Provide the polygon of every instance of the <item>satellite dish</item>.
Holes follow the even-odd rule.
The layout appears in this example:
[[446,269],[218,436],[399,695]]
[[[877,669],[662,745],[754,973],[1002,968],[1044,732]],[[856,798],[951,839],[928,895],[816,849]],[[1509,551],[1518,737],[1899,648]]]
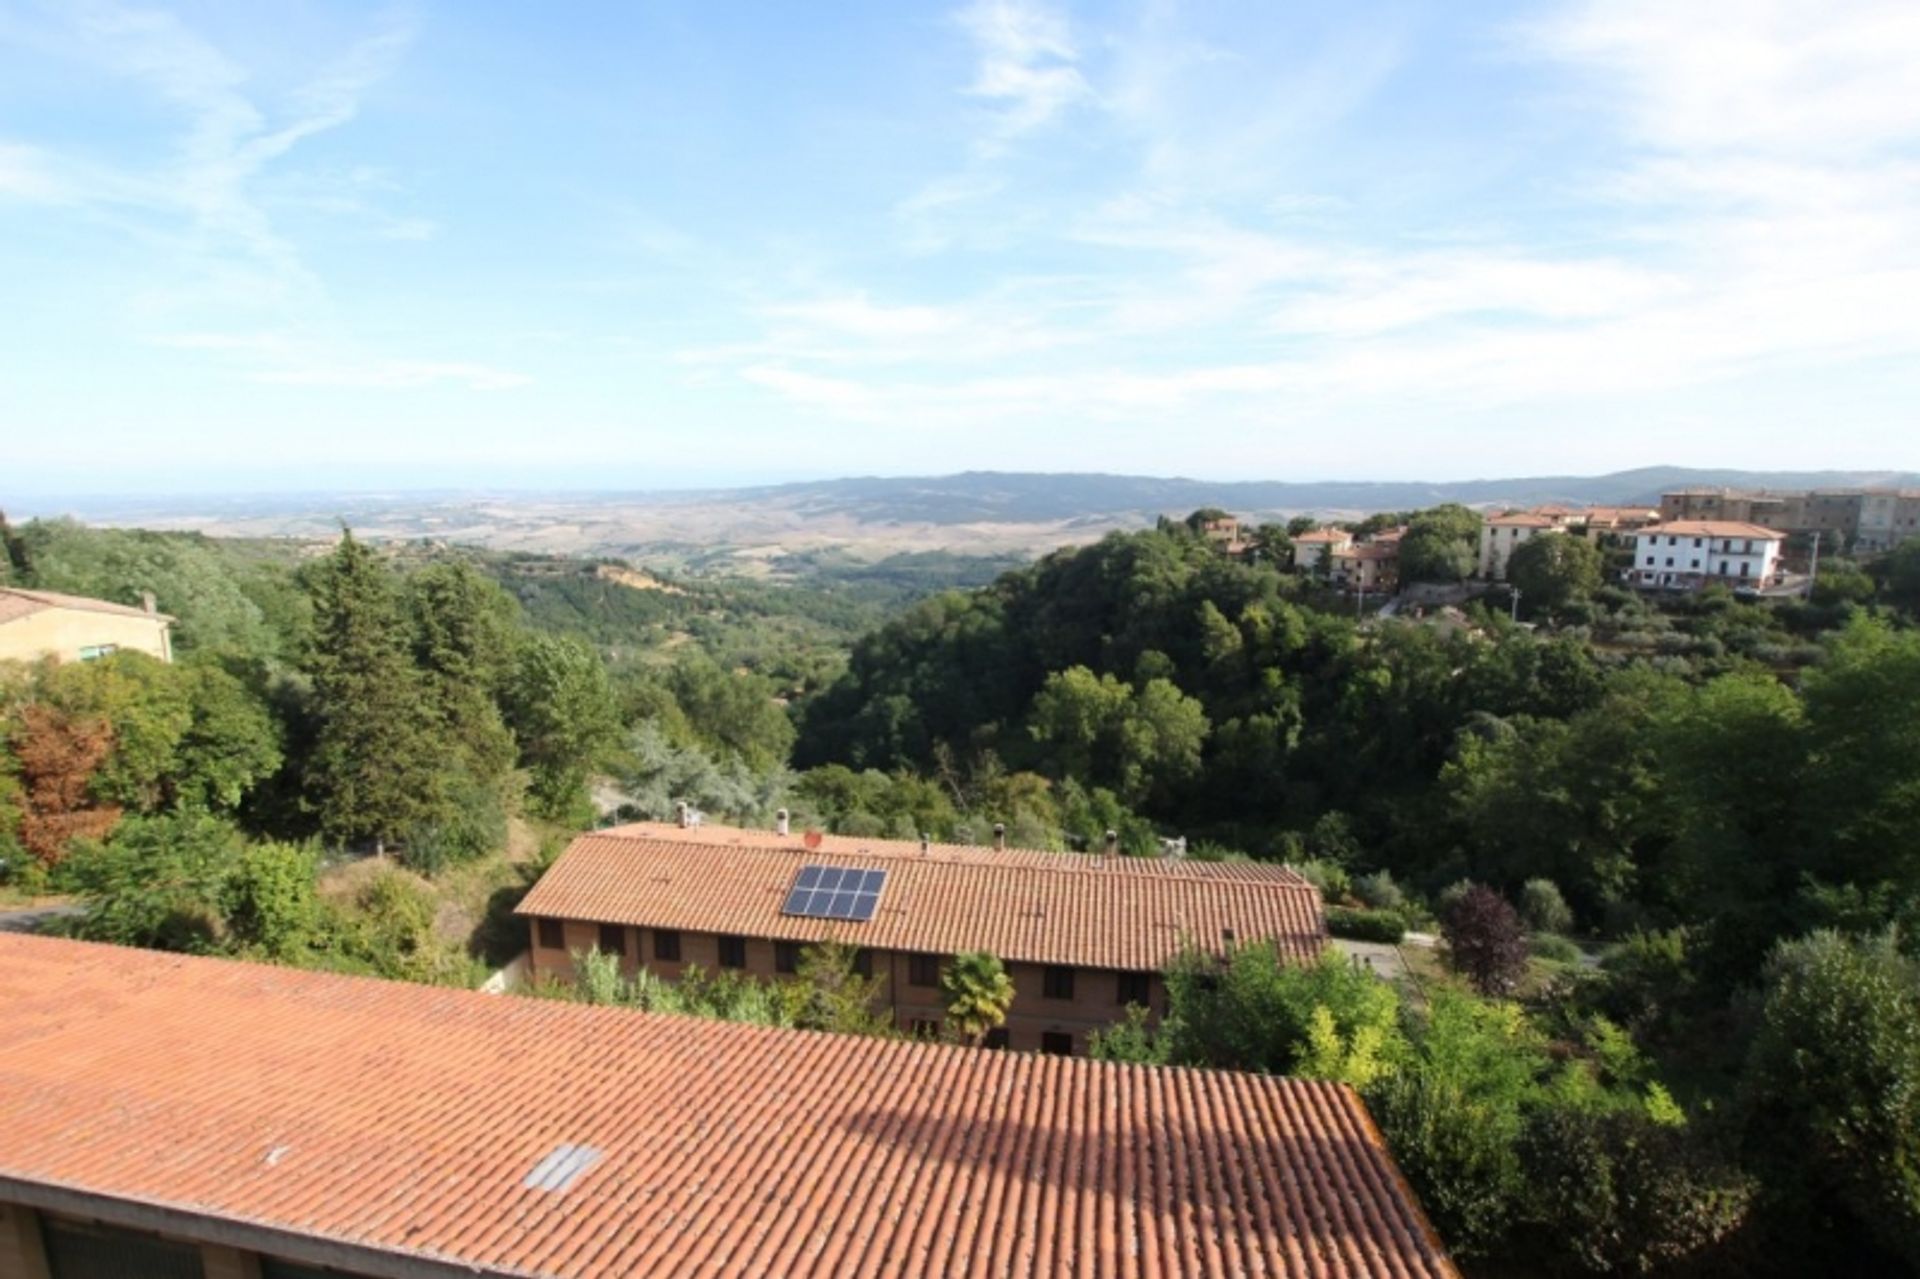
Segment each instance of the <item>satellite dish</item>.
[[823,833],[816,829],[808,829],[803,836],[803,843],[810,850],[817,850],[823,842]]

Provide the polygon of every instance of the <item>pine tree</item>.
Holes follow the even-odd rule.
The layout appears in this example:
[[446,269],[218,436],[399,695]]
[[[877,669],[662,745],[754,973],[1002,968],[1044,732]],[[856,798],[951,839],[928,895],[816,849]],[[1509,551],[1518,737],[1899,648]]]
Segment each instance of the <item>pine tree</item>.
[[443,802],[442,748],[429,735],[432,711],[410,657],[392,574],[347,530],[334,553],[313,578],[314,638],[309,662],[318,731],[305,773],[308,800],[326,837],[344,843],[372,842],[379,850],[389,841],[404,842],[416,829],[442,816]]

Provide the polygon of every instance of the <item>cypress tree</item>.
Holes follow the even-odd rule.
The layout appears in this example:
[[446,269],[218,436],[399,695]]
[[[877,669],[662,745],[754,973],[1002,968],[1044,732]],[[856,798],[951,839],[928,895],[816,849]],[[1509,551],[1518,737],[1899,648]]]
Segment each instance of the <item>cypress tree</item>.
[[428,728],[433,717],[419,673],[410,660],[409,641],[391,572],[347,530],[333,555],[316,571],[311,588],[314,611],[313,645],[308,667],[312,679],[317,736],[305,773],[307,798],[325,836],[342,843],[404,843],[417,829],[442,817],[445,804],[441,760]]

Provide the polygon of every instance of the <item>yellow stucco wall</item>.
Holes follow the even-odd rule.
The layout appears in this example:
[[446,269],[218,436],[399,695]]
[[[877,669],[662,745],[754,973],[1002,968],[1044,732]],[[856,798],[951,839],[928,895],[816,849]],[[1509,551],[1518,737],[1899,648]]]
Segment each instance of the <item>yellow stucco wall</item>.
[[0,625],[0,660],[33,661],[50,652],[62,661],[80,661],[82,648],[114,644],[119,651],[138,651],[166,661],[172,660],[166,622],[158,617],[124,615],[55,607],[45,609]]

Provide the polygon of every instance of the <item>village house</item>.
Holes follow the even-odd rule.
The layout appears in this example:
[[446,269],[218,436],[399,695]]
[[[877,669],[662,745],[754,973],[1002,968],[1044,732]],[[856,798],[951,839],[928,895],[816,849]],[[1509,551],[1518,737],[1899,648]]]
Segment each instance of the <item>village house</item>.
[[1398,585],[1398,536],[1389,540],[1375,539],[1347,545],[1333,551],[1330,558],[1331,580],[1347,589],[1371,593],[1392,590]]
[[1875,553],[1890,550],[1909,539],[1920,537],[1920,490],[1908,489],[1869,490],[1862,498],[1855,547],[1860,552]]
[[539,977],[569,977],[577,954],[594,949],[619,956],[628,974],[643,968],[671,981],[695,966],[709,975],[730,970],[768,980],[795,974],[805,945],[830,939],[857,947],[861,971],[879,979],[878,997],[902,1031],[932,1037],[943,1027],[942,967],[954,953],[986,950],[1004,963],[1017,991],[1010,1014],[991,1045],[1069,1055],[1084,1053],[1088,1035],[1123,1019],[1130,1004],[1161,1015],[1167,1006],[1163,970],[1188,944],[1221,955],[1238,945],[1271,941],[1288,957],[1311,961],[1328,945],[1319,893],[1299,875],[1283,866],[1008,849],[642,822],[582,836],[551,867],[516,909],[531,924],[531,969]]
[[1333,1082],[1079,1060],[727,1023],[29,936],[0,935],[0,1273],[6,1279],[456,1279],[627,1279],[638,1275],[901,1276],[1278,1277],[1444,1279],[1457,1275],[1356,1094]]
[[1632,533],[1660,522],[1660,513],[1657,508],[1648,507],[1593,506],[1574,514],[1570,522],[1578,526],[1587,537],[1596,540]]
[[1329,526],[1310,530],[1292,538],[1292,567],[1295,572],[1312,573],[1321,569],[1323,555],[1329,555],[1352,545],[1353,537],[1347,530]]
[[165,662],[172,658],[170,627],[174,619],[157,611],[152,594],[145,595],[142,608],[84,597],[12,587],[0,587],[0,660],[34,661],[48,656],[60,661],[89,661],[123,651],[141,652]]
[[1774,583],[1779,575],[1784,532],[1737,521],[1680,520],[1640,531],[1635,536],[1635,548],[1630,580],[1635,586],[1651,589],[1696,590],[1713,583],[1757,589]]
[[1485,581],[1505,581],[1507,564],[1514,550],[1537,535],[1563,532],[1567,518],[1565,514],[1545,514],[1530,511],[1508,513],[1488,518],[1481,527],[1477,567],[1477,575]]

